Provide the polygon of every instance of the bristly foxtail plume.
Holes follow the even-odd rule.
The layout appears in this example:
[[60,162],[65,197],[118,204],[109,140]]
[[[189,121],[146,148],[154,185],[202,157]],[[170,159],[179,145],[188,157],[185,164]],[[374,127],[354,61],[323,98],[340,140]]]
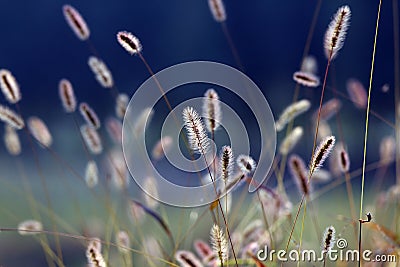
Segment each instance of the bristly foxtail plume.
[[331,181],[333,174],[329,171],[321,168],[313,172],[312,182],[315,184],[324,184],[330,181]]
[[216,261],[217,256],[209,245],[209,244],[203,241],[203,240],[197,239],[199,240],[195,240],[193,245],[195,250],[197,254],[205,265],[208,266],[216,266]]
[[94,56],[90,56],[88,60],[88,64],[91,70],[94,74],[96,79],[101,86],[105,88],[112,88],[114,84],[113,77],[111,72],[108,68],[106,64],[100,59]]
[[337,159],[339,160],[338,164],[340,168],[341,172],[345,173],[349,171],[350,167],[350,161],[348,153],[346,149],[342,146],[341,146],[338,151]]
[[158,238],[156,238],[152,236],[146,235],[146,236],[142,242],[143,242],[143,251],[145,256],[146,254],[146,259],[150,266],[157,266],[157,259],[163,257],[163,250],[160,245]]
[[311,104],[309,100],[303,99],[292,104],[285,108],[279,118],[275,123],[276,130],[279,131],[283,130],[287,123],[288,123],[298,116],[307,111],[311,106]]
[[107,151],[107,156],[109,159],[107,164],[106,165],[106,169],[112,184],[115,188],[115,189],[120,190],[126,189],[129,185],[130,180],[129,177],[129,172],[121,149],[117,147],[109,151]]
[[90,266],[97,267],[105,267],[107,266],[105,261],[104,260],[103,256],[100,251],[93,242],[89,242],[88,246],[87,247],[86,254],[87,260]]
[[212,248],[215,254],[217,254],[221,262],[222,263],[228,260],[228,243],[225,237],[223,232],[218,225],[214,224],[210,231],[211,243]]
[[121,31],[117,33],[117,39],[120,44],[129,54],[133,55],[141,52],[142,50],[142,46],[138,38],[131,33],[126,31]]
[[187,133],[188,141],[191,149],[196,153],[205,154],[209,146],[209,141],[202,121],[197,112],[191,107],[186,107],[183,111],[183,119],[184,123]]
[[77,104],[76,99],[74,92],[73,87],[70,81],[66,79],[62,79],[59,83],[59,95],[64,109],[67,113],[71,113],[75,112]]
[[22,222],[18,224],[18,233],[21,235],[33,235],[37,234],[44,229],[42,223],[36,220],[27,220]]
[[0,121],[2,121],[11,127],[15,129],[20,130],[24,128],[25,126],[24,120],[16,113],[7,107],[2,105],[0,105]]
[[130,252],[130,239],[128,233],[125,231],[118,231],[115,238],[116,240],[116,244],[118,248],[118,249],[121,253],[125,254]]
[[301,126],[297,126],[285,137],[281,144],[279,148],[279,152],[283,155],[288,155],[291,150],[295,147],[303,135],[303,129]]
[[66,20],[70,27],[76,35],[80,40],[84,41],[88,39],[90,35],[90,31],[85,21],[78,11],[73,7],[69,5],[64,5],[63,8],[63,13]]
[[43,146],[46,147],[50,147],[52,143],[52,136],[48,128],[44,122],[39,118],[34,116],[28,118],[28,128],[33,137]]
[[315,151],[310,165],[310,175],[312,175],[314,171],[321,167],[328,156],[332,150],[335,144],[335,140],[336,140],[334,136],[330,136],[326,138],[319,144],[319,145]]
[[152,209],[156,209],[159,205],[159,201],[157,200],[159,197],[158,185],[157,182],[154,177],[150,176],[149,176],[144,179],[143,187],[143,191],[144,189],[143,195],[146,205]]
[[200,261],[192,252],[184,250],[177,250],[175,254],[175,258],[180,265],[182,267],[202,267],[204,266]]
[[379,159],[380,164],[387,165],[394,161],[395,159],[395,155],[396,141],[394,137],[392,136],[387,136],[383,138],[380,143],[379,149],[380,161]]
[[205,97],[203,105],[203,116],[206,120],[205,119],[205,124],[208,131],[209,133],[214,132],[219,128],[221,119],[221,110],[219,102],[219,97],[215,90],[213,89],[208,89],[205,94],[204,97]]
[[338,51],[342,48],[346,35],[347,30],[349,26],[350,21],[351,13],[349,6],[342,6],[337,11],[329,25],[325,35],[324,43],[325,55],[329,60],[334,59]]
[[234,166],[234,159],[233,152],[230,146],[223,146],[222,149],[220,159],[220,165],[222,178],[224,182],[227,182],[231,178]]
[[323,237],[322,244],[322,248],[324,252],[328,252],[333,249],[335,242],[335,229],[333,226],[329,226],[325,231]]
[[121,93],[117,95],[116,102],[115,111],[117,117],[122,120],[124,118],[129,102],[129,98],[127,94]]
[[82,125],[80,128],[81,134],[86,145],[90,152],[95,155],[100,154],[103,150],[102,142],[100,137],[97,131],[93,128],[87,125]]
[[91,188],[95,187],[98,183],[98,168],[96,163],[94,160],[90,160],[87,164],[86,166],[85,173],[85,179],[86,185],[90,188]]
[[293,75],[293,77],[294,81],[304,86],[309,87],[317,87],[321,84],[320,83],[319,77],[314,74],[301,71],[296,71]]
[[222,22],[226,20],[226,13],[224,5],[222,1],[223,0],[210,0],[208,1],[209,7],[210,9],[214,18],[217,22]]
[[16,131],[16,130],[8,125],[5,125],[4,141],[6,148],[10,155],[16,156],[20,154],[21,152],[21,145],[20,140]]
[[105,122],[106,129],[113,143],[117,144],[121,144],[122,142],[122,126],[123,128],[121,121],[116,118],[112,117],[110,117],[106,119],[106,124]]
[[154,114],[154,111],[152,107],[145,107],[138,116],[137,120],[134,123],[133,129],[136,136],[139,136],[144,134],[152,119]]
[[84,102],[79,105],[79,109],[82,116],[88,125],[92,127],[97,130],[98,129],[100,128],[101,124],[99,119],[96,113],[95,112],[87,103]]
[[236,160],[236,162],[241,171],[244,175],[248,175],[255,171],[256,167],[256,163],[254,160],[254,159],[247,155],[239,155]]
[[303,195],[309,196],[311,192],[311,183],[308,182],[307,171],[304,162],[299,156],[295,155],[291,155],[289,159],[289,165],[291,174],[297,186],[300,193],[301,194],[305,194]]
[[[322,106],[320,112],[320,121],[327,121],[337,114],[341,108],[342,106],[342,102],[338,99],[336,97],[325,102]],[[316,121],[318,117],[318,113],[319,111],[318,109],[312,114],[311,119],[312,121]]]
[[1,69],[0,72],[0,86],[3,93],[8,102],[12,104],[14,104],[21,100],[21,95],[19,86],[15,78],[10,71],[9,71],[5,69]]

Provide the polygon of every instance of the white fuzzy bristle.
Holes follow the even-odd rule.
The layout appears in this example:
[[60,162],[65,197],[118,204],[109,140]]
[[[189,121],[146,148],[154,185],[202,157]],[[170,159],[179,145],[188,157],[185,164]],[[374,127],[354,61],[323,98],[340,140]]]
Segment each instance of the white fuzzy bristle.
[[297,126],[288,134],[282,142],[280,146],[279,150],[282,155],[286,155],[291,152],[291,151],[296,145],[300,140],[303,135],[303,128],[299,126]]
[[50,147],[52,143],[52,136],[46,125],[40,118],[36,117],[30,117],[27,122],[29,130],[32,135],[39,143],[45,147]]
[[168,136],[164,136],[155,144],[152,150],[152,159],[157,160],[159,160],[166,155],[171,148],[173,144],[173,140],[172,137]]
[[223,0],[210,0],[208,1],[209,7],[214,18],[217,22],[222,22],[226,20],[226,13],[224,5],[222,1]]
[[80,127],[81,134],[85,143],[87,147],[91,153],[96,155],[101,153],[103,149],[102,142],[98,133],[95,129],[89,126],[85,125],[84,125]]
[[203,107],[203,116],[205,119],[205,124],[208,132],[214,132],[219,128],[221,120],[222,114],[219,101],[219,97],[215,90],[214,89],[211,89],[207,90],[204,96]]
[[337,11],[329,25],[325,35],[324,43],[325,55],[328,59],[334,59],[341,48],[342,48],[350,22],[351,12],[349,6],[341,6]]
[[334,227],[332,226],[328,226],[330,227],[327,227],[324,233],[322,243],[322,247],[323,251],[328,252],[333,249],[335,242],[335,234],[336,232]]
[[14,104],[20,101],[21,99],[21,95],[19,86],[15,78],[10,71],[5,69],[1,69],[0,72],[0,87],[5,97],[9,103]]
[[33,235],[37,234],[44,229],[42,223],[36,220],[27,220],[22,222],[18,225],[18,233],[21,235]]
[[291,155],[289,159],[289,169],[301,195],[310,195],[311,191],[311,185],[308,180],[307,171],[303,160],[297,155]]
[[117,39],[120,44],[126,51],[132,55],[135,54],[140,53],[142,50],[142,46],[138,38],[131,33],[126,31],[121,31],[117,33]]
[[307,111],[311,106],[311,104],[309,100],[303,99],[292,104],[285,108],[279,117],[279,119],[275,122],[276,130],[279,131],[283,130],[286,125],[295,118],[300,115]]
[[190,147],[193,151],[197,153],[204,154],[207,152],[209,145],[209,140],[206,133],[204,125],[200,117],[196,111],[192,107],[188,107],[183,110],[183,119]]
[[71,113],[75,111],[76,109],[77,104],[74,92],[73,87],[70,81],[66,79],[62,79],[59,83],[59,95],[64,109],[67,113]]
[[87,163],[85,173],[85,179],[86,185],[90,188],[91,188],[95,187],[98,183],[98,169],[97,165],[95,161],[92,160]]
[[64,5],[63,8],[63,13],[66,20],[70,27],[76,35],[80,40],[84,41],[88,39],[90,35],[90,31],[85,21],[78,11],[73,7],[69,5]]
[[100,59],[96,57],[92,56],[88,58],[88,64],[91,70],[94,74],[96,79],[102,87],[107,88],[112,88],[114,84],[113,77],[111,72],[108,68],[106,64]]
[[0,120],[4,122],[11,127],[18,130],[23,129],[25,126],[24,120],[18,114],[7,107],[2,105],[0,105]]

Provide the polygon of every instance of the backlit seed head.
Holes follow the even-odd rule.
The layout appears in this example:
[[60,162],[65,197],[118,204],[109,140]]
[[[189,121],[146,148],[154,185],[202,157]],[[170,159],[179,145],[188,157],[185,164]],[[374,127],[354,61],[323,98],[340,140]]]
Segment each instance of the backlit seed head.
[[21,235],[33,235],[37,234],[44,229],[42,223],[36,220],[27,220],[22,222],[18,225],[18,233]]
[[83,41],[87,40],[88,39],[90,35],[90,31],[85,21],[78,11],[73,7],[69,5],[64,5],[63,8],[63,13],[66,20],[70,27],[78,38]]
[[332,226],[328,226],[330,227],[327,227],[324,233],[322,243],[322,249],[326,252],[328,252],[333,249],[335,242],[335,228]]
[[199,115],[196,110],[195,111],[192,107],[188,107],[183,110],[183,120],[184,124],[187,134],[189,144],[191,149],[195,152],[201,154],[206,154],[209,146],[209,140],[207,135],[205,129],[204,125]]
[[59,95],[64,109],[67,113],[71,113],[75,111],[76,109],[77,104],[74,92],[72,85],[69,80],[65,79],[62,79],[59,83]]
[[88,125],[94,128],[95,129],[99,129],[101,125],[100,121],[96,113],[95,112],[87,103],[84,102],[79,105],[79,109],[82,116]]
[[239,155],[236,161],[239,168],[243,174],[248,175],[255,171],[256,167],[256,162],[250,156],[246,155]]
[[329,25],[325,35],[324,43],[325,55],[328,59],[334,59],[339,51],[343,46],[344,42],[350,22],[351,12],[349,6],[341,6],[337,11]]
[[223,0],[210,0],[208,1],[209,7],[214,18],[217,22],[222,22],[226,20],[226,13],[224,5],[222,1]]
[[46,125],[40,118],[36,117],[32,117],[28,118],[28,126],[29,130],[32,135],[39,143],[45,147],[50,147],[52,143],[52,136]]
[[15,156],[19,155],[21,152],[21,145],[20,140],[16,131],[16,130],[8,125],[6,125],[5,128],[4,140],[7,151],[12,155]]
[[19,130],[24,128],[25,126],[24,120],[15,112],[6,106],[0,105],[0,121],[2,121],[12,128]]

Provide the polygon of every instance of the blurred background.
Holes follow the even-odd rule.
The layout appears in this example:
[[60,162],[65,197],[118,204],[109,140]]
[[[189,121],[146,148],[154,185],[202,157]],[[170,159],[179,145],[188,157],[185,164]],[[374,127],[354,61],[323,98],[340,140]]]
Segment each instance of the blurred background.
[[[0,11],[0,68],[11,70],[20,85],[22,94],[21,109],[26,116],[34,115],[42,118],[53,135],[54,143],[51,147],[71,166],[83,173],[86,163],[83,159],[82,146],[72,120],[65,115],[58,96],[58,84],[61,78],[68,78],[73,84],[78,101],[86,101],[94,108],[101,119],[114,114],[114,102],[108,90],[101,87],[94,78],[87,64],[87,58],[92,54],[87,44],[78,40],[65,21],[62,11],[63,4],[69,4],[75,7],[85,19],[91,31],[90,41],[112,72],[117,88],[130,96],[150,75],[138,57],[127,54],[116,41],[116,33],[121,30],[132,31],[143,44],[143,55],[155,72],[176,64],[188,61],[207,60],[226,64],[238,68],[220,24],[213,19],[207,1],[152,0],[144,1],[107,0],[93,1],[3,1]],[[291,77],[300,68],[304,47],[318,1],[255,1],[225,1],[227,16],[226,25],[240,57],[246,74],[261,88],[276,118],[290,102],[291,104],[296,84]],[[332,85],[339,91],[346,94],[346,81],[350,78],[356,78],[368,89],[369,78],[378,1],[349,0],[345,1],[323,1],[320,10],[310,48],[310,54],[316,57],[319,67],[318,73],[322,81],[327,63],[323,51],[323,37],[330,21],[337,8],[345,4],[350,6],[352,13],[350,28],[343,48],[331,67],[325,100],[333,98]],[[0,145],[0,227],[15,227],[20,221],[31,218],[29,201],[24,200],[22,174],[29,181],[33,194],[39,202],[45,203],[42,183],[38,175],[28,140],[20,135],[24,150],[18,162],[8,154],[4,146]],[[371,108],[389,122],[394,123],[394,79],[393,26],[392,1],[384,1],[382,9],[377,46],[375,70],[372,86]],[[82,186],[76,186],[66,166],[62,166],[50,153],[38,147],[40,163],[43,167],[55,213],[72,224],[79,224],[71,194],[82,203],[89,199],[85,215],[101,217],[106,212],[86,196],[88,190]],[[22,237],[15,233],[0,233],[0,265],[5,267],[14,266],[45,266],[40,248],[34,240]],[[347,99],[343,98],[340,112],[343,131],[354,169],[361,167],[365,117],[365,111],[358,109]],[[384,136],[394,135],[394,129],[375,117],[371,117],[367,162],[379,161],[379,143]],[[308,98],[312,104],[311,110],[296,121],[296,125],[304,125],[306,137],[314,135],[310,116],[318,106],[321,88],[305,88],[301,87],[299,98]],[[183,90],[171,95],[171,102],[175,106],[181,99],[204,95],[207,86],[199,86],[198,90]],[[311,155],[312,139],[307,137],[296,148],[297,153],[307,158]],[[83,266],[84,256],[79,249],[77,260],[69,262],[69,266]],[[73,258],[76,252],[73,246],[65,245],[65,258]],[[395,181],[394,169],[389,167],[385,183],[391,184]],[[251,115],[242,102],[237,104],[244,118]],[[257,127],[250,118],[245,125],[251,129]],[[389,91],[383,93],[381,89],[384,84],[389,85]],[[371,184],[374,173],[367,176],[367,185]],[[283,132],[278,134],[278,145],[284,136]],[[271,177],[269,185],[275,185],[275,176]],[[358,186],[361,181],[357,177],[354,181],[354,186]],[[252,146],[257,147],[259,141],[253,141]],[[336,131],[336,124],[332,122],[332,130]],[[2,96],[0,103],[7,104]]]

